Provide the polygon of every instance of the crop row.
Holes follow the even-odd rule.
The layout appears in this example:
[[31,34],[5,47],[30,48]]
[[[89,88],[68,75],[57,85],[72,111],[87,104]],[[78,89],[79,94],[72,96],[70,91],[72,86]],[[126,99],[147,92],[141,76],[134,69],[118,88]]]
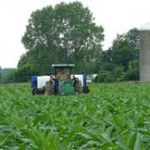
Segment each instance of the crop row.
[[91,92],[87,95],[83,94],[79,95],[63,96],[48,96],[42,95],[32,96],[30,92],[30,88],[28,84],[0,85],[0,134],[0,149],[5,150],[9,149],[14,150],[84,150],[132,150],[149,150],[150,146],[150,95],[149,97],[150,89],[150,84],[117,83],[119,84],[91,84],[90,86]]

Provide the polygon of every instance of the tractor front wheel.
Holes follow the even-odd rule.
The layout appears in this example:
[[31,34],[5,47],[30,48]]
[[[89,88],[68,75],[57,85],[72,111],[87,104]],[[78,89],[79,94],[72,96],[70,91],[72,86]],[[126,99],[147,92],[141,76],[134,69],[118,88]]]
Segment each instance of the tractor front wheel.
[[84,86],[83,89],[83,93],[89,93],[90,91],[89,87],[88,86]]

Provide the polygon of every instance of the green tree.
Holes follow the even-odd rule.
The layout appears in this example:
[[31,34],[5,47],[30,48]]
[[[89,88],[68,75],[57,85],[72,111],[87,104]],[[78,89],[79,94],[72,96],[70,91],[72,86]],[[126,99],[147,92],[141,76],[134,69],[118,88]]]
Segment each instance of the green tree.
[[[112,47],[111,47],[106,51],[102,51],[101,60],[101,68],[100,68],[103,75],[102,77],[100,73],[99,72],[99,77],[100,81],[107,82],[113,81],[132,80],[138,80],[139,78],[139,31],[135,28],[130,30],[125,34],[119,35],[117,35],[117,36],[113,43]],[[108,77],[104,77],[107,73]]]
[[[23,37],[22,36],[22,41],[25,47],[29,50],[22,60],[20,60],[18,67],[20,67],[22,64],[29,63],[34,67],[38,64],[40,65],[40,68],[43,68],[43,73],[45,73],[50,65],[50,64],[55,63],[75,63],[78,72],[87,72],[87,62],[89,62],[88,69],[92,71],[95,66],[92,65],[99,59],[102,48],[101,43],[104,37],[103,33],[103,29],[101,26],[97,26],[94,22],[94,19],[89,9],[84,7],[80,2],[74,2],[69,4],[61,3],[55,6],[56,7],[49,6],[40,10],[33,12],[30,19],[25,33]],[[28,58],[30,55],[30,59]]]
[[112,49],[110,47],[108,50],[104,51],[102,51],[100,59],[101,61],[100,65],[100,69],[103,70],[112,71],[116,66],[116,65],[113,61],[112,53]]
[[14,74],[15,78],[15,82],[26,82],[30,81],[31,77],[33,74],[33,72],[30,65],[28,64],[25,65],[19,68],[15,71],[15,76]]
[[1,81],[0,79],[1,82],[0,83],[11,83],[15,82],[14,75],[16,69],[12,68],[6,68],[4,69],[0,68],[0,77]]
[[140,60],[136,59],[130,62],[129,70],[128,68],[126,75],[126,80],[139,80],[139,61]]
[[137,57],[139,55],[139,51],[138,53],[140,45],[140,41],[139,30],[136,28],[132,28],[134,29],[129,30],[125,36],[126,36],[126,38],[129,42],[137,51]]
[[112,56],[113,54],[112,58],[114,63],[124,67],[125,69],[126,70],[127,70],[129,66],[129,62],[133,60],[134,58],[134,50],[133,48],[126,39],[122,39],[119,35],[115,41],[114,41],[112,49]]

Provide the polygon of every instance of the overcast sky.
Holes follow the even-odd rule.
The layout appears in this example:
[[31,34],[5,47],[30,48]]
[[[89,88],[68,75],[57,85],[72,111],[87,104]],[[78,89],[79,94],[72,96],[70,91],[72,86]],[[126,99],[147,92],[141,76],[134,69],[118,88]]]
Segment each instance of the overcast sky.
[[103,48],[106,49],[111,46],[113,39],[115,39],[117,34],[125,33],[131,29],[135,27],[139,28],[144,23],[150,22],[150,0],[0,0],[0,64],[1,68],[16,67],[19,59],[22,54],[26,52],[25,48],[21,42],[21,39],[24,34],[26,30],[26,25],[28,24],[28,20],[32,12],[36,10],[36,9],[40,9],[46,6],[51,5],[55,5],[63,1],[67,3],[75,1],[79,1],[85,6],[89,8],[95,18],[96,25],[102,25],[104,29],[105,39],[103,43]]

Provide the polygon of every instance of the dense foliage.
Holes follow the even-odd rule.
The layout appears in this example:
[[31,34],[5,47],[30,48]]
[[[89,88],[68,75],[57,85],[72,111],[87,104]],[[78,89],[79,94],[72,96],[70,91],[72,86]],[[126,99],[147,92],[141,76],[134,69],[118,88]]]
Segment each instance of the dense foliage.
[[8,83],[15,82],[15,73],[16,69],[12,68],[8,68],[2,69],[0,66],[0,83]]
[[94,82],[115,82],[135,80],[139,80],[139,33],[138,29],[134,28],[123,34],[118,34],[114,40],[111,47],[107,50],[103,50],[101,43],[104,39],[103,29],[102,26],[99,26],[94,23],[94,19],[89,9],[85,7],[79,2],[74,2],[72,3],[61,3],[55,6],[56,7],[49,6],[40,10],[36,10],[36,11],[32,13],[27,26],[26,31],[22,38],[22,42],[27,50],[25,54],[21,56],[20,60],[19,60],[17,69],[9,74],[5,75],[0,75],[1,82],[28,82],[33,75],[49,75],[54,72],[50,66],[54,63],[75,63],[76,66],[72,73],[78,74],[82,73],[93,74],[99,74]]
[[[106,51],[101,51],[99,58],[99,59],[94,60],[96,61],[92,63],[87,65],[88,68],[86,72],[90,74],[97,73],[98,73],[98,75],[95,81],[98,82],[116,82],[134,80],[139,80],[139,32],[137,29],[133,29],[122,35],[118,35],[116,39],[114,41],[112,47],[111,47]],[[42,66],[37,62],[33,62],[38,66],[36,67],[31,67],[30,61],[25,63],[25,64],[9,74],[5,75],[6,74],[0,74],[2,79],[1,82],[25,82],[30,80],[32,75],[39,75],[39,70],[41,71],[41,75],[48,74],[53,71],[49,68],[45,72]],[[74,71],[75,73],[79,73],[78,66],[79,65],[83,65],[79,63]],[[27,56],[22,56],[21,60],[25,60],[23,58]],[[39,54],[38,54],[40,58],[40,54],[42,59],[42,55],[40,52]],[[82,72],[86,73],[84,71],[84,70]],[[90,59],[90,54],[89,57]],[[44,58],[46,57],[45,55]]]
[[87,95],[57,96],[31,96],[30,87],[28,84],[16,84],[0,85],[1,96],[0,103],[0,149],[10,149],[21,150],[25,149],[30,150],[74,150],[76,149],[85,150],[89,149],[94,150],[102,149],[100,150],[130,150],[128,149],[137,150],[149,150],[150,146],[150,107],[150,99],[149,95],[150,91],[150,84],[120,83],[116,84],[94,84],[90,85],[92,91]]
[[112,46],[107,51],[103,51],[102,50],[100,67],[98,76],[96,80],[98,82],[109,82],[124,81],[135,80],[139,80],[139,31],[135,28],[130,30],[125,34],[119,35],[117,35],[116,39],[114,39]]
[[26,54],[22,56],[19,62],[18,67],[22,67],[27,64],[30,65],[31,70],[36,70],[36,73],[41,74],[46,73],[50,69],[50,65],[54,63],[75,63],[77,67],[76,68],[77,73],[85,72],[87,73],[95,70],[95,62],[99,59],[102,48],[101,43],[104,37],[103,30],[102,26],[99,26],[94,23],[94,19],[89,9],[85,7],[79,2],[68,3],[70,4],[63,3],[57,4],[55,7],[49,6],[40,10],[33,12],[29,20],[24,36],[22,37],[22,41],[25,47],[25,48],[29,50]]

